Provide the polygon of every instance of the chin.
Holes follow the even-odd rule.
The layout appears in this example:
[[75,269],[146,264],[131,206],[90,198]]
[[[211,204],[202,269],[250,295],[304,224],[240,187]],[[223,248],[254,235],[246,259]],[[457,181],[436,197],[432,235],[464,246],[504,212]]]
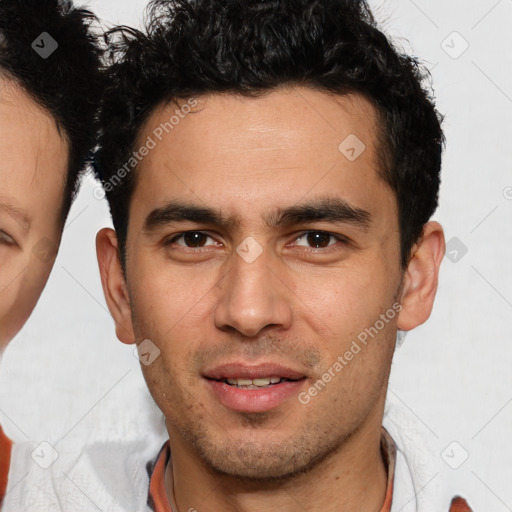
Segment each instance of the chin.
[[208,440],[204,438],[194,443],[195,452],[207,467],[216,474],[247,481],[265,483],[269,482],[282,483],[309,472],[336,450],[337,443],[327,444],[319,443],[318,437],[314,439],[307,439],[308,436],[301,436],[289,437],[280,442],[269,443],[269,434],[267,433],[260,443],[252,441],[243,441],[231,439],[219,441]]

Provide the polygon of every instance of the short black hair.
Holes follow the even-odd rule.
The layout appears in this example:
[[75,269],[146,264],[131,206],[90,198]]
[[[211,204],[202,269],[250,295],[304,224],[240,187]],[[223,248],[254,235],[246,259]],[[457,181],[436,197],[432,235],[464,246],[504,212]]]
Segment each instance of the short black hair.
[[[75,8],[70,0],[0,0],[0,74],[22,87],[30,96],[54,118],[60,131],[64,133],[69,148],[68,171],[65,186],[65,194],[61,206],[61,220],[63,225],[77,191],[80,175],[90,160],[96,142],[97,128],[97,113],[104,83],[100,34],[92,34],[92,24],[98,21],[89,10]],[[51,55],[42,55],[35,50],[41,47],[50,48],[48,35],[59,45]]]
[[[428,72],[415,57],[403,54],[379,28],[366,1],[362,0],[154,0],[149,4],[145,32],[126,27],[118,27],[107,33],[109,77],[100,115],[100,138],[94,164],[98,176],[105,186],[131,156],[140,129],[156,107],[167,102],[208,93],[228,93],[256,96],[285,85],[302,86],[338,94],[359,93],[368,99],[376,109],[380,120],[377,137],[380,144],[381,175],[395,193],[398,203],[402,268],[407,265],[413,245],[420,239],[424,226],[437,208],[444,137],[441,127],[442,117],[436,110]],[[129,207],[136,181],[136,173],[130,173],[119,184],[105,188],[119,242],[121,260],[124,266]]]

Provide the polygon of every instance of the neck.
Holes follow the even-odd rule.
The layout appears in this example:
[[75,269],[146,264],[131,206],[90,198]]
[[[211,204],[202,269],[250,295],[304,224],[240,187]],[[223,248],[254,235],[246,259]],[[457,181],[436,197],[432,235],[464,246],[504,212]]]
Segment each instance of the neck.
[[[194,456],[187,445],[171,441],[172,456],[166,471],[166,485],[168,496],[174,496],[178,511],[217,512],[221,510],[228,512],[270,511],[289,512],[300,510],[334,512],[360,510],[379,512],[384,502],[387,485],[387,473],[380,447],[380,418],[376,428],[363,427],[346,439],[342,446],[306,473],[300,474],[285,480],[260,481],[256,480],[243,480],[217,473],[206,466]],[[171,440],[176,440],[174,431]]]

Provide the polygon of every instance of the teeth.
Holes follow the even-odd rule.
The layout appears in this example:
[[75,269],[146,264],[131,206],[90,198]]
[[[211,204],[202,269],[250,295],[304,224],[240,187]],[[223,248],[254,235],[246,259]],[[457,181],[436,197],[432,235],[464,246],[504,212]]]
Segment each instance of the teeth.
[[252,384],[256,386],[268,386],[270,383],[271,382],[271,378],[270,377],[268,378],[262,378],[254,379],[252,380]]
[[245,378],[235,379],[231,378],[227,379],[227,383],[234,386],[242,387],[246,387],[249,389],[256,389],[259,387],[266,387],[272,384],[276,384],[282,381],[283,379],[279,377],[265,377],[267,378],[243,379]]

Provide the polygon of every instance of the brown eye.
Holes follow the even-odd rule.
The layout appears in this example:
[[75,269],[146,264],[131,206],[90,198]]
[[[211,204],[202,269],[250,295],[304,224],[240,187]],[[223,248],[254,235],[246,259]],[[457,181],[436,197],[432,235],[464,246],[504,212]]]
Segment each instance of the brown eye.
[[183,235],[183,239],[185,243],[188,247],[202,247],[208,237],[204,234],[200,232],[188,232]]
[[[198,231],[191,231],[182,233],[174,237],[165,244],[168,245],[175,243],[178,245],[184,246],[190,248],[201,248],[205,246],[208,239],[211,239],[211,237],[205,233]],[[179,242],[181,239],[182,243]]]
[[[332,246],[336,244],[336,242],[345,242],[345,240],[341,237],[336,236],[330,233],[321,231],[312,231],[301,234],[296,240],[298,246],[306,246],[317,249],[320,249]],[[299,243],[302,239],[305,243]]]
[[308,243],[316,248],[323,248],[328,246],[331,238],[334,238],[330,235],[325,233],[319,232],[312,232],[306,236]]

